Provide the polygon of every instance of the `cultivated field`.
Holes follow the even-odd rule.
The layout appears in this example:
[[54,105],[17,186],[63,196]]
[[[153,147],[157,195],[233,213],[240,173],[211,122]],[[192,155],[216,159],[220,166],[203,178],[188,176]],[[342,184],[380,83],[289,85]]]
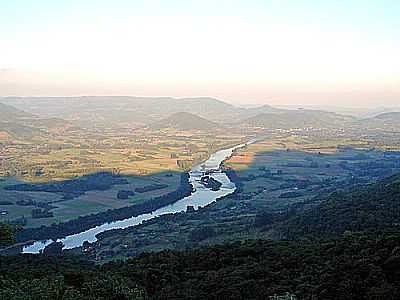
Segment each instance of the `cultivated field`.
[[[0,210],[4,211],[0,217],[0,221],[15,222],[27,227],[36,227],[65,221],[86,215],[123,207],[149,200],[176,190],[179,184],[181,172],[189,170],[192,166],[206,160],[210,154],[220,149],[243,142],[244,136],[232,134],[228,137],[217,131],[212,133],[199,131],[179,131],[172,129],[155,130],[139,129],[122,133],[111,130],[99,134],[80,131],[54,136],[50,139],[38,138],[27,141],[14,140],[0,144],[0,155],[2,159],[0,165]],[[8,190],[5,187],[24,183],[42,185],[52,182],[66,182],[70,180],[82,180],[101,172],[105,172],[128,181],[123,184],[110,183],[106,188],[92,188],[72,197],[65,191],[61,192]],[[153,184],[161,185],[161,188],[131,195],[125,199],[118,199],[118,191],[133,191]],[[39,208],[51,214],[33,219],[32,210]]]
[[367,140],[337,139],[330,139],[315,141],[307,137],[286,136],[281,138],[277,137],[258,142],[236,151],[234,155],[224,163],[225,167],[236,171],[239,179],[243,181],[243,192],[251,195],[252,205],[269,206],[276,208],[285,207],[289,204],[301,201],[306,201],[326,189],[329,191],[346,183],[357,183],[370,182],[378,178],[395,174],[397,169],[400,165],[396,152],[388,151]]

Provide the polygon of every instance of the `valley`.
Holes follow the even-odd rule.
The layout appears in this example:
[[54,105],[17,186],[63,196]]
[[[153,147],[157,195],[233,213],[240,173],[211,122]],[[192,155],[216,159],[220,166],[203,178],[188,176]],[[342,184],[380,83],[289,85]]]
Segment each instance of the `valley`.
[[[260,141],[237,150],[233,156],[222,164],[229,178],[239,187],[232,195],[228,195],[201,209],[183,214],[169,215],[145,222],[141,225],[123,230],[119,230],[102,233],[98,236],[99,242],[94,244],[89,256],[96,260],[135,255],[142,252],[201,246],[230,241],[259,238],[268,239],[280,239],[285,234],[274,226],[299,211],[311,209],[321,202],[321,196],[360,185],[365,185],[398,173],[399,163],[396,152],[386,152],[356,141],[327,141],[321,144],[309,142],[305,143],[305,138],[297,140],[292,137],[288,138],[270,139]],[[76,249],[73,253],[78,253],[83,250]]]
[[[252,109],[236,108],[215,100],[215,114],[197,104],[195,99],[165,100],[157,99],[152,101],[167,101],[169,114],[156,110],[146,119],[138,119],[133,122],[116,122],[112,108],[103,103],[105,109],[98,109],[95,116],[101,123],[85,124],[86,114],[80,114],[78,108],[71,113],[70,119],[56,122],[57,127],[50,126],[52,118],[60,118],[61,107],[49,105],[44,112],[23,100],[29,112],[7,107],[9,121],[2,128],[5,138],[1,140],[0,222],[9,236],[0,249],[0,255],[12,257],[22,251],[43,257],[61,256],[73,260],[78,258],[90,266],[104,264],[114,272],[113,265],[142,258],[145,253],[179,253],[190,247],[191,255],[230,245],[239,252],[254,246],[251,241],[272,241],[259,244],[265,251],[288,250],[304,239],[311,239],[304,251],[328,251],[314,240],[351,239],[350,248],[355,248],[354,241],[359,236],[383,233],[398,232],[399,219],[397,201],[397,185],[400,166],[400,147],[398,141],[400,125],[394,112],[364,119],[321,111],[275,109],[268,106]],[[310,291],[286,285],[283,289],[273,288],[264,293],[306,295]],[[120,103],[134,115],[138,112],[125,99]],[[154,294],[147,282],[136,281],[147,293]],[[217,160],[213,157],[225,151],[226,155]],[[208,99],[208,106],[213,106],[213,100]],[[183,102],[174,108],[174,101]],[[80,102],[66,99],[69,104]],[[95,105],[92,98],[87,105]],[[359,210],[351,210],[353,204]],[[182,105],[187,100],[191,105]]]
[[128,1],[66,0],[48,1],[0,0],[0,300],[400,300],[400,0],[363,1],[280,1],[274,0],[252,1]]
[[[82,216],[103,212],[145,202],[153,198],[163,196],[177,189],[180,183],[181,173],[189,170],[193,166],[205,160],[215,151],[241,143],[246,138],[243,133],[234,130],[228,135],[224,135],[225,131],[217,127],[197,128],[187,127],[192,120],[190,115],[178,115],[172,127],[169,123],[172,119],[158,121],[158,128],[141,127],[122,130],[117,126],[110,126],[99,131],[77,127],[59,128],[56,132],[46,127],[40,130],[40,134],[33,133],[28,137],[9,131],[13,139],[0,141],[1,209],[8,214],[0,215],[0,221],[6,221],[29,228],[51,225],[55,223],[66,222]],[[153,184],[162,185],[161,189],[152,189],[131,195],[124,199],[117,197],[119,192],[124,190],[133,191]],[[18,124],[27,122],[25,118],[28,114],[13,108],[9,108],[8,118]],[[41,215],[32,215],[34,209],[46,212]]]

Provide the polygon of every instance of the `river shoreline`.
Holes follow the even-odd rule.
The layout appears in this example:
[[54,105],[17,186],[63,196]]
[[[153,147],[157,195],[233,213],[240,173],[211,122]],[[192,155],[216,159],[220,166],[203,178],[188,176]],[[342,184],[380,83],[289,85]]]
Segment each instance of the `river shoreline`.
[[[233,193],[236,189],[235,184],[230,181],[228,177],[221,168],[223,161],[232,156],[233,152],[237,149],[245,146],[252,142],[248,142],[226,149],[220,150],[210,156],[208,160],[200,164],[193,167],[188,176],[188,182],[195,190],[185,197],[177,197],[170,203],[159,208],[155,207],[149,212],[144,212],[141,214],[121,220],[105,223],[86,230],[67,236],[61,239],[59,238],[55,240],[64,244],[64,249],[70,249],[78,247],[82,245],[84,241],[93,242],[97,240],[96,235],[109,230],[118,229],[122,229],[138,225],[145,221],[164,214],[181,212],[186,210],[187,206],[192,206],[196,209],[207,205],[226,195]],[[206,171],[211,173],[211,177],[216,180],[222,182],[221,190],[213,191],[206,188],[201,184],[201,177]],[[23,248],[23,253],[38,253],[51,243],[56,239],[50,239],[48,240],[38,241]]]
[[[17,242],[22,243],[34,239],[31,235],[40,235],[36,240],[49,239],[58,239],[70,235],[78,233],[103,224],[121,220],[134,216],[150,212],[186,197],[192,193],[192,188],[189,182],[189,177],[188,173],[182,173],[181,178],[181,182],[176,190],[167,194],[154,198],[145,203],[114,209],[92,215],[85,216],[78,218],[79,221],[79,228],[75,225],[78,221],[77,220],[73,220],[58,224],[54,226],[50,226],[43,228],[42,236],[40,237],[41,233],[37,232],[42,228],[34,228],[25,230],[17,236]],[[71,230],[67,228],[71,226]]]

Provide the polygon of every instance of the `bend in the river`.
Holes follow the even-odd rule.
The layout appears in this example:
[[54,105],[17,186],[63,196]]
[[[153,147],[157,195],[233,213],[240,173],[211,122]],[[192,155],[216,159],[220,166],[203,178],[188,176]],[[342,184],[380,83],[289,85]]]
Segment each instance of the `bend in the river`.
[[[94,242],[97,240],[96,235],[103,232],[115,229],[123,229],[141,224],[144,221],[166,214],[182,212],[186,210],[188,206],[193,206],[196,210],[200,206],[205,206],[215,201],[219,198],[230,194],[234,192],[236,188],[235,184],[229,180],[228,176],[220,170],[222,162],[231,156],[234,150],[254,142],[254,140],[247,143],[234,146],[228,149],[221,150],[211,155],[209,159],[203,163],[192,168],[189,174],[189,181],[193,186],[194,190],[192,194],[172,204],[157,209],[150,213],[143,214],[122,220],[103,224],[81,232],[67,236],[56,241],[64,243],[64,249],[70,249],[82,246],[85,241]],[[38,241],[24,247],[22,253],[38,253],[54,241],[52,240]],[[201,178],[207,171],[208,175],[222,184],[219,190],[215,191],[205,187],[201,182]]]

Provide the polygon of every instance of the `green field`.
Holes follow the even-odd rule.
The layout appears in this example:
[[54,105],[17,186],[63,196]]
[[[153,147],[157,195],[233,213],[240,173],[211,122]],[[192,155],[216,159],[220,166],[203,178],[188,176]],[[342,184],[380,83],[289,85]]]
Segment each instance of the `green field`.
[[[212,152],[241,143],[245,137],[241,134],[226,135],[217,130],[213,133],[197,131],[178,131],[174,129],[150,130],[141,128],[123,134],[114,130],[94,134],[86,131],[65,132],[45,137],[38,137],[32,140],[14,141],[0,149],[0,154],[4,159],[0,165],[0,201],[8,201],[13,205],[1,205],[0,210],[8,211],[6,215],[0,215],[0,222],[14,222],[23,216],[26,221],[25,227],[37,227],[70,220],[82,216],[124,207],[149,200],[176,190],[180,182],[180,173],[189,169],[193,165],[205,160]],[[77,180],[101,172],[105,172],[123,177],[129,183],[118,185],[112,185],[105,190],[90,190],[70,199],[64,199],[65,193],[43,191],[39,192],[5,190],[4,187],[23,183],[45,184],[51,182],[64,182],[68,180]],[[164,184],[165,188],[143,193],[136,193],[128,199],[118,199],[117,195],[120,190],[132,191],[152,184]],[[43,218],[32,218],[32,210],[46,204],[51,205],[46,208],[54,216]],[[15,203],[20,200],[33,202],[27,206]],[[184,161],[183,168],[177,161]]]
[[[128,182],[128,184],[114,185],[110,189],[103,191],[96,190],[85,192],[84,194],[69,200],[63,200],[62,196],[58,193],[42,192],[31,192],[9,191],[2,189],[4,186],[21,182],[12,178],[1,181],[1,201],[11,201],[14,205],[0,205],[0,210],[6,210],[9,214],[0,216],[0,221],[11,221],[24,216],[27,221],[26,227],[38,227],[42,225],[50,225],[53,223],[64,222],[82,216],[105,211],[109,209],[119,208],[150,200],[155,197],[163,195],[175,190],[178,186],[180,182],[180,173],[176,172],[171,172],[167,173],[161,173],[145,176],[123,176]],[[15,202],[22,199],[30,199],[38,203],[47,203],[55,207],[50,210],[54,215],[53,217],[36,219],[32,218],[31,212],[37,205],[20,206]],[[136,193],[128,199],[118,199],[117,196],[119,190],[130,190],[134,191],[137,188],[142,188],[150,184],[163,184],[167,186],[164,188],[142,193]]]
[[[328,189],[332,186],[340,186],[341,182],[351,181],[353,177],[362,182],[370,182],[381,176],[388,176],[395,173],[396,161],[391,161],[384,156],[384,151],[361,142],[356,142],[349,140],[339,140],[323,141],[316,143],[301,139],[287,139],[265,140],[238,150],[229,160],[224,163],[225,167],[235,170],[243,183],[243,193],[250,195],[252,205],[260,207],[283,208],[290,204],[301,201],[306,201],[315,196],[325,188]],[[287,192],[297,192],[296,197],[282,197]],[[369,168],[374,168],[376,174],[365,172]]]
[[[235,182],[239,188],[237,193],[226,197],[200,210],[190,213],[160,217],[139,226],[133,227],[120,232],[104,233],[99,236],[100,246],[96,247],[96,259],[110,259],[115,255],[128,257],[139,253],[164,249],[194,247],[240,240],[255,239],[279,239],[276,231],[257,224],[271,221],[272,215],[284,218],[291,214],[291,208],[296,207],[307,209],[316,206],[326,196],[333,192],[359,184],[370,183],[397,173],[400,166],[400,160],[394,156],[385,155],[385,151],[371,144],[349,140],[320,140],[318,143],[305,138],[284,137],[267,139],[237,150],[231,158],[223,163],[227,169],[233,169],[236,176]],[[208,230],[203,237],[197,238],[192,234],[201,229]],[[76,249],[74,253],[80,253],[81,249]]]

